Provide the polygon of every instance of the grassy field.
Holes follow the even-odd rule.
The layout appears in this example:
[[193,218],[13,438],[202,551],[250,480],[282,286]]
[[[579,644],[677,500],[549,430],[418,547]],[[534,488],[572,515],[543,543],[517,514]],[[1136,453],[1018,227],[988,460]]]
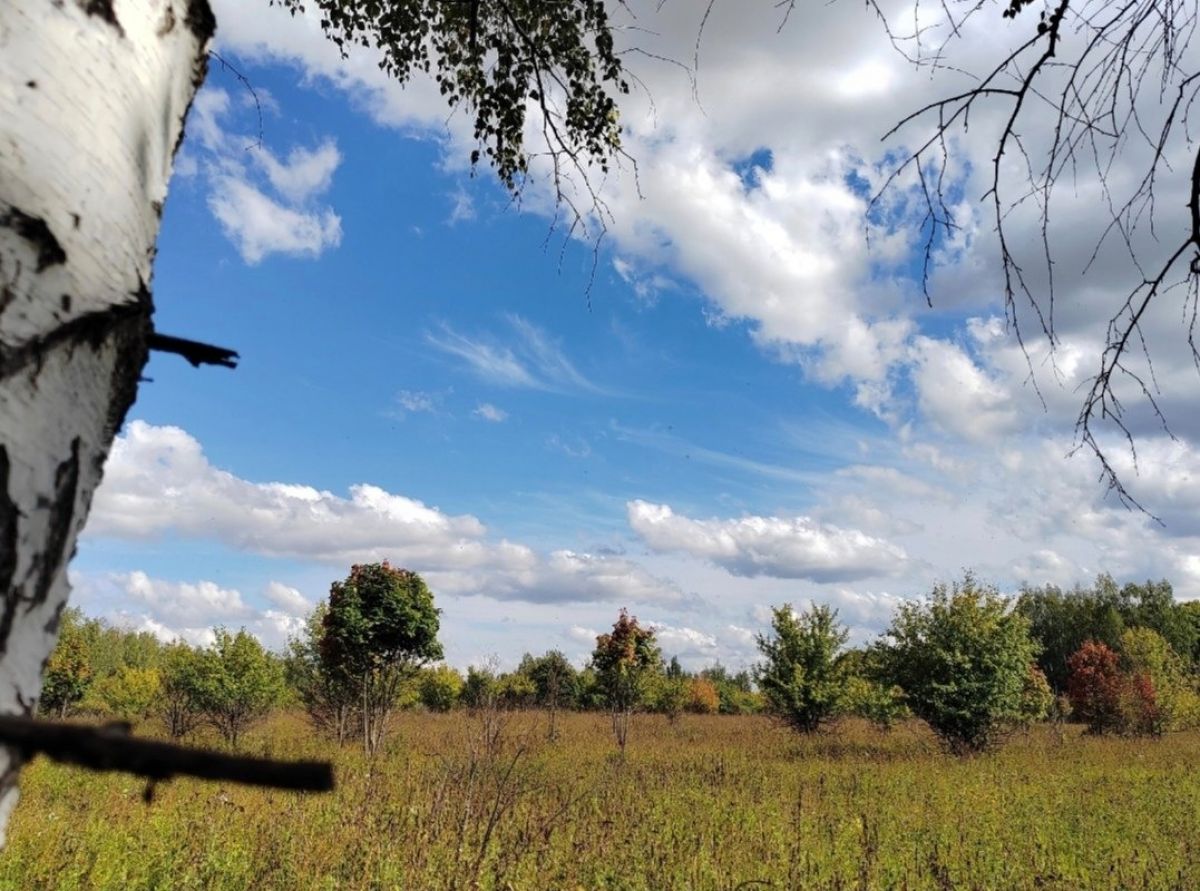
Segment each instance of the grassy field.
[[875,888],[946,889],[1200,889],[1200,734],[1186,733],[1155,741],[1087,738],[1076,728],[1041,728],[1015,737],[999,753],[961,761],[944,755],[917,724],[883,734],[852,722],[812,739],[800,739],[760,718],[684,717],[674,726],[656,715],[635,719],[627,757],[616,758],[604,716],[560,716],[558,740],[548,741],[544,716],[510,717],[499,745],[489,752],[479,722],[465,715],[406,714],[398,721],[388,754],[369,764],[352,747],[340,751],[311,734],[299,716],[279,715],[250,734],[244,751],[279,756],[335,758],[340,788],[328,796],[302,795],[180,780],[159,786],[151,804],[143,802],[144,784],[130,776],[94,774],[38,760],[25,771],[7,848],[0,857],[0,889],[649,889]]

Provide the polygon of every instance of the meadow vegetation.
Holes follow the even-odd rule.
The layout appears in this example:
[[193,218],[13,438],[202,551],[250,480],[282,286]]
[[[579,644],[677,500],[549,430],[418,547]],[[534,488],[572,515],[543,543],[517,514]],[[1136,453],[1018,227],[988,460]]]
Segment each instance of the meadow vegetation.
[[[27,768],[0,868],[0,888],[11,889],[464,889],[700,889],[768,888],[1183,889],[1200,887],[1200,842],[1194,831],[1200,808],[1200,734],[1185,731],[1159,740],[1086,734],[1080,726],[1043,725],[1017,735],[998,751],[965,759],[949,755],[922,725],[909,719],[888,732],[851,718],[822,733],[801,735],[755,716],[636,715],[624,759],[616,755],[607,714],[560,714],[557,739],[548,739],[544,712],[511,713],[498,740],[486,747],[480,717],[460,709],[450,714],[403,712],[376,758],[311,733],[301,712],[279,712],[244,735],[241,750],[277,756],[334,758],[339,786],[330,796],[277,792],[180,779],[157,787],[152,803],[143,803],[143,782],[125,775],[91,773],[38,759]],[[207,729],[199,740],[225,745]]]
[[130,720],[140,732],[274,757],[331,759],[338,790],[325,796],[250,789],[181,779],[157,786],[149,804],[136,777],[86,772],[38,760],[27,769],[0,872],[0,888],[349,888],[489,889],[980,888],[1200,888],[1200,846],[1191,832],[1200,814],[1200,697],[1197,693],[1200,612],[1174,600],[1166,583],[1118,586],[1104,575],[1088,589],[1029,588],[1009,599],[971,576],[903,605],[878,641],[852,649],[833,609],[778,607],[758,641],[759,665],[733,674],[719,664],[691,673],[675,658],[663,659],[652,630],[623,610],[582,669],[558,652],[525,656],[512,672],[472,665],[464,675],[442,663],[433,595],[414,573],[380,564],[353,568],[282,655],[265,650],[250,634],[219,629],[209,647],[169,644],[68,610],[48,669],[41,710],[67,717]]

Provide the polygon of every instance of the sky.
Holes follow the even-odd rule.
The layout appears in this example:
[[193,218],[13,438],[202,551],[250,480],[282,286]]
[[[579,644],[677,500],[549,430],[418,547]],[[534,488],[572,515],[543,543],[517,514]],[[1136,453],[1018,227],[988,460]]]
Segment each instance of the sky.
[[[163,220],[153,285],[158,331],[237,349],[238,369],[192,368],[176,356],[156,354],[111,455],[71,572],[77,605],[117,623],[203,644],[214,626],[245,627],[278,648],[353,563],[386,559],[421,573],[436,595],[447,661],[458,667],[558,648],[580,663],[623,607],[654,627],[663,650],[691,666],[749,666],[774,604],[830,603],[861,644],[882,631],[897,603],[971,572],[1009,593],[1023,584],[1085,584],[1104,571],[1121,581],[1168,578],[1180,598],[1200,598],[1200,391],[1176,297],[1155,306],[1144,324],[1170,435],[1125,388],[1138,459],[1108,430],[1109,458],[1148,512],[1130,510],[1105,489],[1092,456],[1073,452],[1073,424],[1115,304],[1137,280],[1127,258],[1108,243],[1085,271],[1104,222],[1087,176],[1056,198],[1057,346],[1028,335],[1024,354],[1005,321],[996,244],[983,195],[990,117],[983,112],[959,141],[948,174],[959,230],[935,244],[930,307],[921,292],[921,213],[911,182],[901,180],[870,215],[867,202],[919,131],[880,140],[902,114],[959,85],[958,74],[917,69],[893,48],[870,9],[844,2],[807,8],[781,28],[776,3],[717,3],[701,33],[702,3],[634,4],[617,36],[639,84],[622,109],[628,161],[599,183],[610,216],[573,236],[552,224],[553,200],[542,168],[515,203],[484,169],[470,171],[470,121],[448,111],[430,82],[389,83],[366,50],[342,61],[313,20],[245,0],[216,0],[218,60],[191,110]],[[973,23],[949,49],[967,60],[994,58],[1031,23],[998,18]],[[1137,166],[1136,147],[1114,168],[1118,181]],[[1164,226],[1186,209],[1163,206]],[[900,21],[912,8],[883,4]]]

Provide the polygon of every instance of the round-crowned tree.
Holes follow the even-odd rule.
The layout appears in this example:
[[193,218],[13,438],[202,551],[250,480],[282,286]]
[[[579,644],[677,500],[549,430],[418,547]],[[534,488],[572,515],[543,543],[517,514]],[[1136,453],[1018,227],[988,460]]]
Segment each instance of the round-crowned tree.
[[323,669],[347,685],[360,704],[364,749],[369,755],[378,750],[384,738],[387,722],[403,686],[423,666],[442,657],[443,651],[437,638],[440,612],[434,605],[432,594],[418,573],[394,567],[385,562],[352,566],[349,577],[331,587],[319,648]]
[[611,712],[615,737],[622,754],[626,745],[630,720],[633,712],[646,698],[652,680],[661,666],[661,654],[656,644],[653,630],[640,625],[636,617],[630,616],[627,610],[622,609],[611,633],[599,634],[591,662],[603,697]]
[[769,712],[795,730],[805,733],[814,732],[825,722],[839,713],[846,701],[847,677],[838,662],[838,656],[848,637],[848,631],[837,621],[837,612],[826,605],[813,605],[810,610],[796,614],[789,604],[773,609],[771,636],[758,636],[757,645],[765,660],[757,671],[757,679]]
[[992,587],[981,584],[968,574],[961,584],[936,586],[928,600],[903,603],[874,653],[883,677],[902,688],[910,711],[929,724],[952,752],[963,754],[984,750],[997,742],[1004,730],[1021,722],[1029,668],[1038,653],[1037,643],[1030,636],[1028,619],[1010,608],[1010,602]]

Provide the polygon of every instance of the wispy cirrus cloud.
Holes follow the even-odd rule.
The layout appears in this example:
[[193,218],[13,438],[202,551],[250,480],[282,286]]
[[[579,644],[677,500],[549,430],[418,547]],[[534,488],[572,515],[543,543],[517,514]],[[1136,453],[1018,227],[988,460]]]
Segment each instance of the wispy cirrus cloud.
[[426,342],[440,351],[462,360],[470,372],[486,382],[496,386],[540,390],[550,392],[581,392],[613,395],[586,377],[565,354],[559,344],[537,326],[514,314],[505,317],[512,334],[506,343],[494,335],[471,336],[460,332],[443,323],[437,331],[426,333]]

